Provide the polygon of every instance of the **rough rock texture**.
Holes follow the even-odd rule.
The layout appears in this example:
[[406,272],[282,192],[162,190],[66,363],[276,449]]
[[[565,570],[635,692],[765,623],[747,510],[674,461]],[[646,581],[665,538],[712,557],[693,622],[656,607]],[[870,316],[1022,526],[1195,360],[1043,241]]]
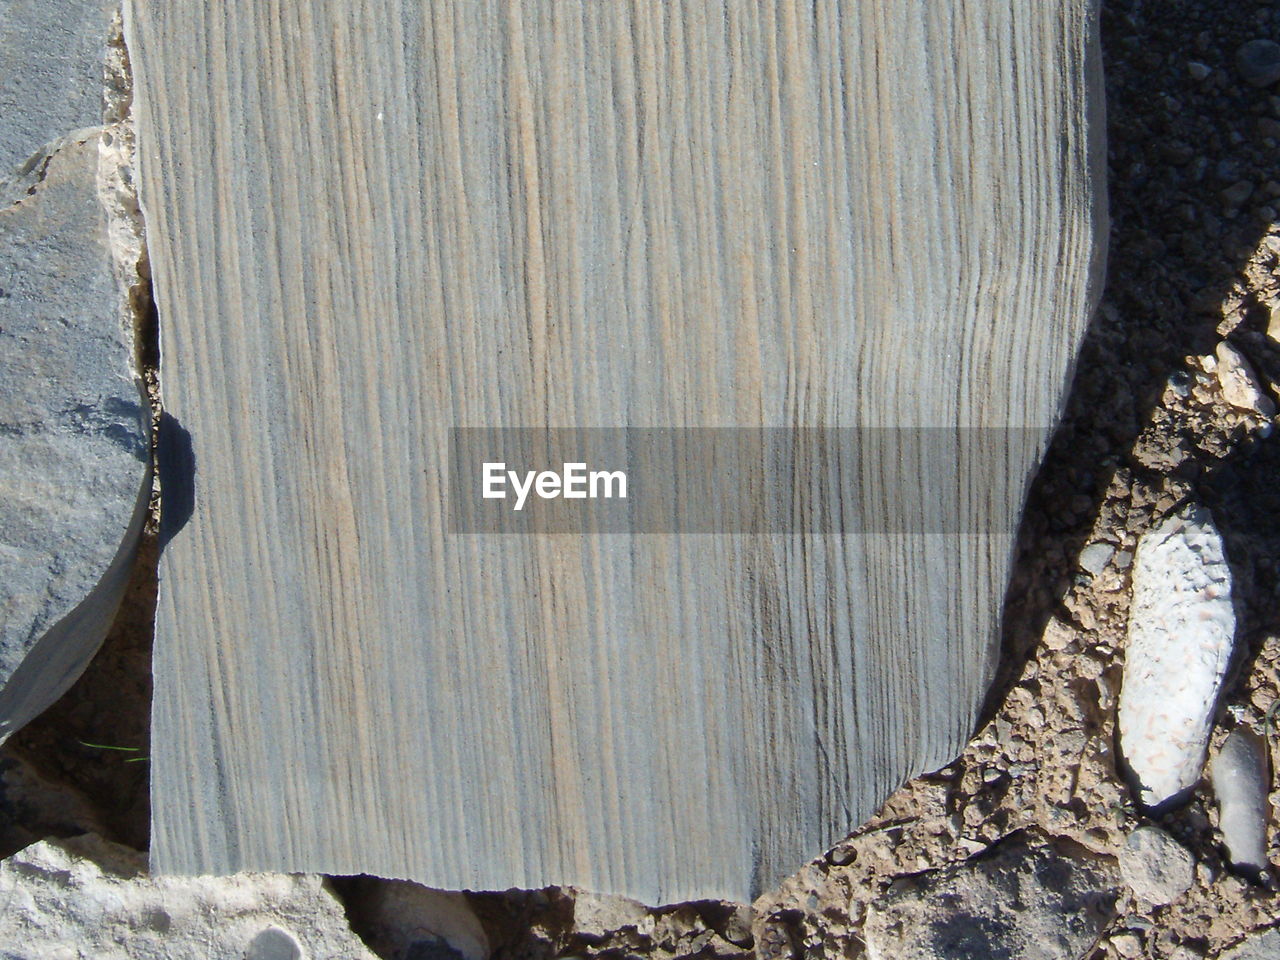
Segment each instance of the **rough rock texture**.
[[1132,601],[1119,708],[1120,748],[1144,805],[1156,806],[1175,798],[1196,783],[1201,774],[1214,711],[1231,654],[1236,626],[1231,590],[1231,573],[1225,558],[1223,542],[1206,509],[1191,506],[1140,538],[1134,560]]
[[6,737],[64,692],[89,660],[106,633],[123,594],[145,516],[149,492],[148,411],[135,377],[132,317],[109,232],[108,212],[100,198],[100,133],[96,129],[56,144],[24,180],[10,186],[9,205],[0,210],[0,610],[0,738]]
[[88,833],[74,839],[39,842],[0,862],[0,954],[7,960],[73,960],[89,956],[97,960],[376,960],[348,926],[341,906],[317,875],[245,874],[223,878],[152,878],[146,874],[146,856]]
[[1266,828],[1269,814],[1267,798],[1269,780],[1267,776],[1267,761],[1264,742],[1249,728],[1238,728],[1229,735],[1213,759],[1211,773],[1219,810],[1219,828],[1233,866],[1256,878],[1260,877],[1268,868]]
[[1275,960],[1280,957],[1280,929],[1274,928],[1251,934],[1238,944],[1218,955],[1217,960]]
[[43,146],[72,131],[101,125],[103,101],[103,56],[111,13],[119,6],[115,0],[5,0],[0,18],[0,180],[35,156]]
[[1173,902],[1190,888],[1195,878],[1195,861],[1191,854],[1166,832],[1157,827],[1144,826],[1132,831],[1118,857],[1121,876],[1135,896],[1155,906],[1161,906]]
[[1097,939],[1112,917],[1118,878],[1115,863],[1058,845],[1031,844],[1025,837],[1009,838],[988,854],[958,866],[897,881],[882,900],[870,904],[865,927],[867,960],[1077,960]]

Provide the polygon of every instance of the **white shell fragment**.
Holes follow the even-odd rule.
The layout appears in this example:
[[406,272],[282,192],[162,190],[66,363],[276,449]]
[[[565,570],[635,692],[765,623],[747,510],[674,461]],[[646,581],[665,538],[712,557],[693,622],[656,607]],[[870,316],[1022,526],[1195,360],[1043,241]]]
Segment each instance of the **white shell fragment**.
[[1133,592],[1119,710],[1120,747],[1133,785],[1143,806],[1154,807],[1171,800],[1195,784],[1204,764],[1211,719],[1231,654],[1236,622],[1231,595],[1231,577],[1220,537],[1206,508],[1192,505],[1140,538],[1134,561]]
[[1219,805],[1219,827],[1224,839],[1232,866],[1239,870],[1260,876],[1267,870],[1266,840],[1267,792],[1266,761],[1263,742],[1253,731],[1243,727],[1232,732],[1214,758],[1211,771],[1213,787]]

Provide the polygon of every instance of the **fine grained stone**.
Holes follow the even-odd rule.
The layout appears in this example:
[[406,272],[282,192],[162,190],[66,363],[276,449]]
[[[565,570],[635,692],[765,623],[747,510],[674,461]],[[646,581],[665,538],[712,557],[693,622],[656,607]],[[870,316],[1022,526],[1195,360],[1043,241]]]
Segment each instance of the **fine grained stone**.
[[1216,960],[1274,960],[1280,956],[1280,928],[1273,928],[1252,934],[1234,947],[1220,954]]
[[111,13],[119,4],[113,0],[6,0],[0,20],[0,179],[21,166],[45,144],[70,131],[99,125],[102,121],[104,52]]
[[1247,728],[1241,727],[1230,734],[1213,760],[1211,772],[1213,785],[1219,808],[1219,826],[1233,867],[1256,876],[1267,870],[1266,839],[1267,801],[1268,785],[1264,744],[1258,736]]
[[1036,843],[1019,834],[999,843],[990,853],[954,867],[895,882],[884,897],[870,905],[864,930],[868,960],[1075,960],[1087,951],[1113,917],[1119,877],[1114,863],[1062,844]]
[[1280,44],[1264,39],[1256,39],[1243,44],[1236,52],[1236,66],[1245,81],[1255,86],[1267,86],[1280,80]]
[[131,321],[108,234],[107,213],[99,197],[99,133],[94,130],[55,145],[0,214],[0,610],[0,741],[45,708],[71,684],[99,646],[122,597],[148,501],[148,415],[134,375]]
[[1231,654],[1236,620],[1232,602],[1230,573],[1221,539],[1206,508],[1190,506],[1141,537],[1134,558],[1133,589],[1118,718],[1120,745],[1126,768],[1143,805],[1153,808],[1177,797],[1198,781],[1204,762],[1212,715]]
[[1154,826],[1144,826],[1132,831],[1119,855],[1119,867],[1122,878],[1138,898],[1156,906],[1166,905],[1174,901],[1189,889],[1194,880],[1195,861],[1191,854],[1166,832]]
[[347,960],[374,960],[374,956],[348,927],[343,909],[318,875],[242,874],[226,877],[150,877],[146,872],[146,855],[90,834],[66,840],[45,840],[28,847],[0,863],[0,950],[7,960],[57,960],[91,956],[99,960]]

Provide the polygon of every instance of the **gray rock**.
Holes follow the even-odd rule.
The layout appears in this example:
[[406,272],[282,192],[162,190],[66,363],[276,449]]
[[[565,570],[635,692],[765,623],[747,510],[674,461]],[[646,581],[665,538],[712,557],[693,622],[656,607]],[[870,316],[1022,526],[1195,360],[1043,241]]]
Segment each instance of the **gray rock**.
[[34,181],[0,210],[0,610],[0,741],[49,705],[76,679],[100,644],[123,595],[146,511],[149,487],[148,412],[135,377],[132,320],[108,231],[107,213],[99,196],[99,133],[94,130],[56,145],[33,171]]
[[45,144],[73,130],[101,125],[103,112],[103,64],[109,20],[118,3],[109,0],[6,0],[0,20],[0,179],[21,166]]
[[994,847],[991,852],[954,867],[898,881],[880,900],[870,905],[864,930],[868,960],[1076,960],[1092,946],[1113,917],[1119,877],[1115,864],[1061,844],[1036,843],[1016,834]]
[[1280,79],[1280,44],[1264,39],[1256,39],[1243,44],[1236,52],[1236,66],[1242,78],[1249,84],[1259,87],[1271,85]]
[[1119,867],[1122,878],[1138,898],[1156,906],[1166,905],[1176,900],[1192,886],[1195,874],[1195,861],[1191,854],[1166,832],[1154,826],[1143,826],[1133,831],[1129,836],[1119,858]]
[[1234,947],[1218,955],[1217,960],[1276,960],[1280,955],[1280,928],[1273,928],[1252,934]]
[[1230,734],[1213,760],[1211,771],[1213,785],[1219,808],[1219,826],[1233,867],[1260,879],[1267,870],[1266,836],[1268,779],[1266,775],[1265,747],[1261,739],[1249,729],[1241,727]]
[[245,873],[227,877],[154,877],[147,875],[145,855],[90,834],[68,840],[41,841],[0,862],[0,942],[5,960],[57,960],[84,957],[117,960],[373,960],[375,956],[349,928],[342,906],[317,875]]
[[1095,542],[1086,546],[1081,552],[1079,558],[1080,567],[1091,574],[1096,576],[1103,571],[1115,553],[1115,547],[1111,544],[1104,542]]

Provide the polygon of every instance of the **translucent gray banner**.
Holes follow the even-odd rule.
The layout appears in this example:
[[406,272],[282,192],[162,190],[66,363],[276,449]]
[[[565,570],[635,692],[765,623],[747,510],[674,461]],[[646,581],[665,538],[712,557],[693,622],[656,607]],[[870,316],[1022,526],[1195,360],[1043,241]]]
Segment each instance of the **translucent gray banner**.
[[454,428],[450,436],[448,525],[451,533],[798,533],[813,534],[882,533],[1010,533],[1028,477],[1011,475],[1010,464],[1036,464],[1048,434],[1045,429],[883,428],[656,428],[512,429]]

